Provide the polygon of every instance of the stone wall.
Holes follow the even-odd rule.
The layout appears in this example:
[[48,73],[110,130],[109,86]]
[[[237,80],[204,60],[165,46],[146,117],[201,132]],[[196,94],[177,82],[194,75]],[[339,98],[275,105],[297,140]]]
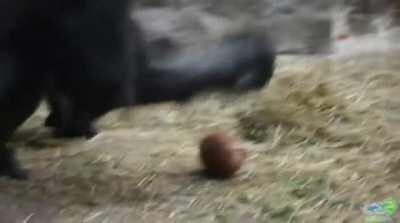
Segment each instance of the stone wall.
[[393,15],[393,24],[400,24],[400,0],[394,0],[221,0],[217,1],[205,0],[142,0],[138,2],[138,7],[134,14],[143,26],[150,39],[162,36],[170,38],[182,45],[188,45],[208,39],[218,38],[228,33],[247,29],[252,30],[256,29],[271,36],[279,51],[292,51],[302,53],[325,53],[330,51],[334,23],[333,18],[333,12],[337,11],[344,12],[345,20],[350,32],[354,34],[364,34],[376,31],[371,24],[374,17],[381,15]]

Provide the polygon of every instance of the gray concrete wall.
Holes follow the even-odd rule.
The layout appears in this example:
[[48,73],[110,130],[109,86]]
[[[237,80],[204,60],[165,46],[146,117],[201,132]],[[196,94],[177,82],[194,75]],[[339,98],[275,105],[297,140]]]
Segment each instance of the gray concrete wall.
[[205,0],[155,0],[149,1],[141,0],[133,15],[139,20],[150,39],[164,36],[172,39],[182,45],[188,45],[208,39],[218,38],[227,34],[241,30],[257,30],[270,35],[279,51],[293,51],[301,53],[323,53],[330,52],[333,35],[335,12],[341,12],[349,31],[355,34],[363,34],[376,31],[371,25],[373,18],[378,15],[388,15],[388,7],[392,1],[399,5],[398,0],[222,0],[217,1]]

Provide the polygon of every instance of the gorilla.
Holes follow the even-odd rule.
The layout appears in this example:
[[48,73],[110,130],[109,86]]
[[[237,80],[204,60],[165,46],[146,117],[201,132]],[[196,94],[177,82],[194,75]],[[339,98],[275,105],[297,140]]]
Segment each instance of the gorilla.
[[[273,55],[269,49],[262,48],[265,40],[257,36],[243,34],[240,36],[234,36],[220,43],[214,44],[205,49],[200,49],[196,52],[190,52],[178,54],[173,54],[166,60],[154,60],[149,59],[144,71],[139,74],[136,81],[135,105],[169,101],[185,102],[195,93],[205,89],[216,88],[243,90],[262,88],[268,80],[273,70]],[[55,137],[78,137],[83,136],[89,138],[95,135],[96,131],[90,122],[91,120],[85,119],[80,109],[75,109],[71,102],[64,97],[57,95],[57,88],[47,96],[52,112],[45,121],[46,126],[55,128]]]
[[89,138],[97,134],[91,123],[106,113],[114,109],[142,104],[155,103],[166,101],[187,101],[196,93],[212,88],[245,90],[262,88],[268,83],[273,74],[276,53],[271,43],[264,38],[257,35],[248,34],[228,39],[196,53],[184,54],[177,53],[163,60],[151,58],[140,27],[130,16],[133,0],[77,0],[63,1],[41,0],[36,1],[22,0],[13,0],[0,3],[0,90],[0,175],[16,179],[25,179],[29,176],[16,159],[13,149],[6,145],[12,135],[32,114],[44,98],[50,103],[51,113],[45,122],[46,126],[55,127],[55,136],[66,137],[84,136]]

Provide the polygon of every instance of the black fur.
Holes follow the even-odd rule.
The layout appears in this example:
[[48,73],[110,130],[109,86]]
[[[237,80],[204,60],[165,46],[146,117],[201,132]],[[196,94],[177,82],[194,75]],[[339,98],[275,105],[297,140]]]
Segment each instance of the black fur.
[[[267,40],[256,35],[241,35],[212,45],[205,49],[199,49],[195,52],[191,51],[184,53],[178,53],[170,55],[170,58],[159,60],[150,58],[145,70],[137,76],[136,83],[135,104],[144,104],[168,101],[185,101],[191,98],[195,93],[212,88],[218,88],[240,90],[259,89],[269,82],[274,70],[275,52],[270,46]],[[89,138],[95,135],[96,131],[92,125],[86,121],[91,121],[72,114],[73,120],[66,120],[67,125],[63,126],[61,118],[74,107],[69,103],[63,106],[65,100],[53,93],[48,99],[48,101],[52,109],[51,113],[45,121],[46,126],[55,128],[55,135],[61,137],[78,137],[83,136]],[[78,114],[79,110],[73,113]]]
[[152,63],[148,58],[139,27],[130,17],[130,0],[82,0],[60,1],[40,0],[36,1],[22,0],[15,0],[0,3],[0,70],[1,74],[0,91],[0,174],[22,180],[26,176],[16,160],[10,148],[6,148],[6,143],[19,126],[33,113],[42,99],[47,96],[53,111],[46,121],[46,125],[56,127],[56,135],[69,137],[80,136],[92,137],[96,133],[91,123],[107,112],[120,107],[171,100],[186,100],[196,93],[209,87],[247,89],[263,87],[269,80],[274,68],[275,52],[256,37],[233,39],[201,54],[190,56],[177,55],[166,64]]

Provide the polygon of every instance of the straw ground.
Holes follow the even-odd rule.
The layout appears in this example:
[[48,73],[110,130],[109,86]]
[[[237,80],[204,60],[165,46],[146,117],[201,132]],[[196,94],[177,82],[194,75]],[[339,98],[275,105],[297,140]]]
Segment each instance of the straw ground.
[[[199,96],[187,104],[181,105],[170,103],[128,109],[112,112],[97,123],[102,133],[90,141],[77,140],[54,140],[42,124],[47,111],[44,105],[18,132],[12,143],[18,150],[19,159],[31,170],[31,179],[27,182],[16,182],[5,179],[0,179],[0,215],[7,222],[212,222],[358,222],[362,219],[361,206],[390,196],[400,198],[400,175],[398,171],[400,163],[400,73],[399,52],[376,53],[336,58],[308,57],[283,57],[279,59],[276,75],[268,87],[261,92],[254,92],[244,95],[209,94]],[[245,140],[250,155],[242,169],[235,178],[223,181],[207,179],[201,175],[201,168],[198,158],[198,143],[202,136],[217,130],[225,130]]]

